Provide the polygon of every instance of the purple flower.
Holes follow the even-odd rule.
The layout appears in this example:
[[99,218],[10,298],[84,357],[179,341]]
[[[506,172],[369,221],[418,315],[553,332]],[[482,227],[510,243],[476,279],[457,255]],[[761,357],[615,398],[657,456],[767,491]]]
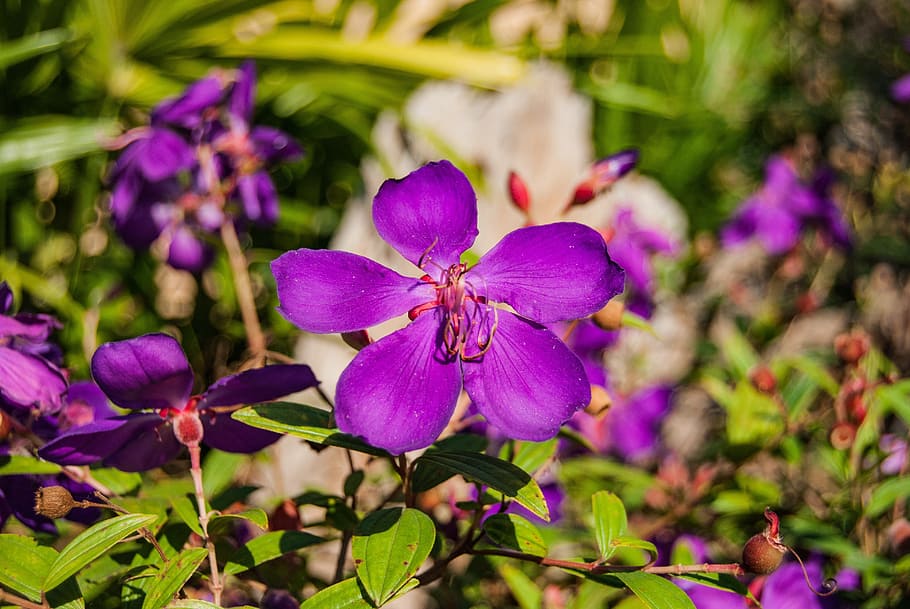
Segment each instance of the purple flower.
[[39,450],[39,455],[50,461],[73,465],[90,464],[98,461],[125,471],[141,471],[160,466],[176,456],[182,446],[201,441],[212,447],[229,452],[253,453],[278,440],[279,434],[249,427],[230,418],[231,406],[268,401],[316,385],[317,381],[306,365],[278,365],[248,370],[218,380],[201,395],[191,396],[194,377],[183,350],[175,339],[163,334],[150,334],[128,340],[104,344],[96,351],[91,364],[93,377],[101,389],[116,405],[134,411],[70,429]]
[[808,185],[802,181],[789,160],[782,156],[772,156],[767,163],[765,183],[759,191],[743,203],[732,219],[721,231],[721,239],[725,247],[735,246],[756,238],[770,254],[782,254],[795,246],[803,229],[811,225],[815,226],[838,247],[846,248],[850,247],[850,232],[836,203],[830,198],[829,191],[834,181],[833,173],[824,169],[818,170]]
[[151,126],[137,129],[123,136],[129,143],[111,173],[111,209],[115,227],[126,243],[135,249],[146,249],[157,239],[166,242],[168,263],[176,268],[199,272],[210,264],[214,255],[213,236],[226,221],[241,223],[250,222],[265,226],[273,224],[278,218],[278,197],[266,167],[300,157],[301,149],[289,136],[273,128],[251,126],[255,83],[255,66],[247,61],[230,77],[224,73],[209,76],[191,85],[180,97],[163,102],[152,111]]
[[573,420],[573,425],[601,452],[615,454],[628,462],[642,462],[656,457],[660,446],[660,428],[663,420],[670,409],[670,400],[673,390],[668,386],[660,385],[643,389],[629,396],[622,396],[611,392],[612,403],[608,411],[602,416],[596,417],[580,412]]
[[61,326],[55,318],[46,315],[21,313],[13,316],[7,315],[12,307],[12,292],[4,280],[0,285],[0,406],[16,409],[36,409],[43,414],[55,413],[63,404],[63,394],[66,390],[66,379],[60,368],[60,349],[48,342],[50,333]]
[[[762,588],[760,599],[762,606],[766,609],[832,609],[844,606],[843,602],[837,595],[821,598],[808,588],[804,574],[799,564],[795,562],[787,562],[766,578]],[[821,588],[824,580],[821,557],[814,556],[805,563],[809,581],[817,588]],[[857,587],[859,582],[854,571],[845,570],[837,574],[838,590],[848,590]]]
[[413,323],[362,349],[338,379],[335,414],[339,427],[395,454],[428,446],[441,433],[453,412],[462,384],[480,413],[509,437],[539,441],[555,435],[561,424],[590,400],[590,388],[581,362],[554,333],[541,324],[583,317],[600,309],[623,288],[623,271],[609,259],[602,236],[584,225],[569,223],[525,227],[508,234],[472,268],[459,261],[478,233],[476,197],[466,177],[446,160],[426,165],[400,180],[386,180],[373,201],[373,218],[379,235],[426,274],[420,279],[407,278],[367,258],[345,252],[302,249],[286,253],[272,263],[283,315],[302,329],[318,333],[350,332],[365,329],[407,312]]

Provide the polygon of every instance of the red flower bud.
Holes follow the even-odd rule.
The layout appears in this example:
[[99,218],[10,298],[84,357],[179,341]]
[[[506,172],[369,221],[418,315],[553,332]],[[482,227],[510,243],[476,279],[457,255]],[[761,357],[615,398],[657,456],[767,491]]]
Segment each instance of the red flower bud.
[[858,363],[861,358],[869,352],[871,344],[869,336],[861,330],[856,330],[852,332],[838,335],[835,339],[834,343],[834,347],[837,354],[846,364],[854,365]]
[[197,446],[202,439],[204,430],[198,414],[195,410],[186,410],[178,413],[174,416],[172,423],[175,437],[181,443],[186,446]]
[[750,380],[752,384],[758,391],[769,395],[773,395],[777,388],[777,381],[772,371],[766,365],[759,365],[750,372]]
[[514,205],[522,211],[527,214],[530,207],[530,196],[527,186],[517,173],[510,171],[508,178],[508,188],[511,200]]
[[853,424],[846,422],[842,422],[835,425],[830,434],[830,441],[833,447],[838,450],[845,450],[850,448],[853,444],[856,434],[856,428]]

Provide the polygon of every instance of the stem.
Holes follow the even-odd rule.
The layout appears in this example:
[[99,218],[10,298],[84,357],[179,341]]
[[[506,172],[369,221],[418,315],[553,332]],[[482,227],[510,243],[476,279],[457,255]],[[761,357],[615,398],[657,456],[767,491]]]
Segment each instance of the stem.
[[220,232],[229,260],[233,276],[236,295],[247,337],[249,349],[253,358],[258,360],[260,364],[264,363],[266,355],[266,341],[260,325],[254,301],[248,269],[248,262],[243,252],[232,221],[228,219],[222,223]]
[[49,609],[49,605],[45,602],[44,604],[38,604],[8,592],[0,588],[0,601],[6,602],[26,609]]
[[[95,491],[95,496],[99,498],[101,503],[92,502],[87,500],[76,502],[75,507],[84,508],[88,508],[92,507],[106,509],[110,509],[118,513],[125,514],[131,513],[129,511],[111,502],[104,494],[99,491]],[[152,531],[146,527],[143,527],[138,530],[139,535],[147,540],[155,549],[165,564],[169,562],[168,558],[161,547]]]
[[213,594],[214,604],[221,606],[221,594],[223,587],[218,569],[214,542],[208,536],[207,526],[209,522],[209,518],[205,503],[205,499],[202,479],[201,458],[201,450],[197,442],[188,446],[191,459],[191,475],[194,483],[196,500],[199,512],[199,520],[203,533],[203,540],[208,551],[208,556],[211,574],[211,590]]
[[602,574],[628,572],[644,572],[661,575],[679,575],[693,573],[726,573],[737,576],[745,574],[742,568],[738,563],[715,564],[708,563],[693,565],[654,566],[614,565],[601,564],[597,561],[589,562],[580,562],[542,557],[504,549],[485,549],[471,551],[476,555],[486,555],[501,556],[536,563],[542,566],[556,567],[595,574]]
[[352,537],[352,531],[344,531],[341,539],[341,543],[337,560],[334,580],[334,584],[340,582],[343,578],[348,545]]

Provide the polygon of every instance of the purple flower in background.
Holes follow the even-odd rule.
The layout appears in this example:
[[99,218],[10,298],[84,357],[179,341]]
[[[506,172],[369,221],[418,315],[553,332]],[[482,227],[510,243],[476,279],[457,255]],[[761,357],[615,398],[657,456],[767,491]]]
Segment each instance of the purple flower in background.
[[782,254],[793,248],[798,241],[802,231],[809,226],[815,226],[831,241],[840,248],[850,247],[850,231],[837,205],[830,197],[829,191],[834,181],[834,175],[827,169],[817,170],[810,183],[804,183],[789,160],[783,156],[771,156],[766,166],[765,182],[759,191],[744,202],[721,232],[721,239],[725,247],[735,246],[755,238],[770,254]]
[[592,416],[585,413],[578,413],[571,422],[592,444],[599,452],[615,454],[628,462],[643,462],[655,457],[660,447],[660,428],[663,420],[670,409],[671,387],[662,385],[643,389],[629,396],[621,396],[611,392],[612,403],[606,413],[598,417]]
[[289,136],[273,128],[251,126],[255,84],[255,68],[253,62],[246,62],[232,74],[218,73],[191,84],[180,97],[163,102],[152,111],[150,127],[139,128],[123,136],[129,143],[111,173],[111,209],[115,227],[126,243],[135,249],[147,249],[154,241],[163,240],[167,247],[167,261],[174,267],[198,272],[210,265],[214,252],[211,242],[224,222],[251,222],[266,226],[273,224],[278,217],[278,197],[266,168],[280,162],[293,160],[301,155],[301,149]]
[[[910,73],[904,75],[894,82],[891,87],[890,92],[893,99],[904,104],[910,102]],[[910,37],[904,39],[903,44],[905,50],[910,51]]]
[[[833,609],[847,606],[839,596],[819,597],[808,587],[802,569],[798,563],[790,562],[784,564],[766,578],[761,589],[760,599],[763,609]],[[821,588],[824,578],[822,571],[822,559],[818,556],[814,556],[805,563],[809,581],[817,588]],[[839,590],[850,590],[858,587],[859,582],[856,571],[846,569],[835,575]]]
[[8,316],[14,302],[12,292],[4,280],[0,285],[0,407],[16,409],[35,409],[44,414],[53,413],[59,410],[63,403],[63,395],[66,390],[66,378],[60,367],[61,361],[59,347],[48,342],[52,331],[61,327],[56,319],[48,315],[23,313]]
[[[302,249],[286,253],[272,263],[282,313],[300,328],[317,334],[360,331],[407,312],[413,323],[363,348],[341,375],[337,389],[335,414],[339,427],[395,454],[428,446],[442,431],[452,415],[462,384],[480,413],[505,434],[516,439],[541,440],[554,436],[563,422],[590,401],[590,388],[581,362],[553,332],[540,324],[583,317],[600,309],[623,288],[623,271],[609,258],[601,235],[584,225],[569,223],[525,227],[508,234],[470,269],[459,260],[478,234],[476,197],[466,177],[446,160],[426,165],[400,180],[386,180],[373,201],[373,218],[379,235],[426,274],[421,279],[407,278],[367,258],[345,252]],[[499,306],[508,304],[515,313]]]
[[619,209],[606,237],[611,257],[622,267],[626,274],[627,282],[626,306],[646,318],[651,317],[655,284],[652,258],[656,255],[675,256],[679,251],[680,247],[660,231],[644,227],[637,222],[631,209]]
[[162,465],[177,455],[183,445],[201,442],[224,451],[250,453],[261,449],[277,440],[278,434],[250,427],[231,418],[231,406],[268,401],[318,384],[309,367],[302,365],[277,365],[249,370],[219,379],[201,395],[191,396],[194,376],[182,348],[174,338],[163,334],[150,334],[132,339],[101,345],[93,357],[91,366],[94,380],[113,403],[135,412],[100,420],[70,429],[39,450],[39,455],[47,460],[63,464],[79,465],[98,462],[126,471],[143,471]]

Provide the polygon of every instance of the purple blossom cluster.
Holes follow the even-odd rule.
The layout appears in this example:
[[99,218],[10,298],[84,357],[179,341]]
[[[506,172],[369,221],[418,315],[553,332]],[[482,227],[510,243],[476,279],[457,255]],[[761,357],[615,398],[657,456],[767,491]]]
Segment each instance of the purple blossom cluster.
[[835,180],[833,172],[826,168],[819,168],[807,183],[802,179],[791,159],[777,154],[769,159],[765,168],[765,181],[761,188],[738,208],[731,220],[721,231],[721,239],[724,247],[733,247],[755,239],[771,254],[783,254],[795,247],[804,230],[814,226],[823,237],[835,246],[846,249],[850,247],[851,239],[850,230],[843,217],[843,213],[832,198],[830,192]]
[[153,109],[149,126],[136,129],[122,136],[128,144],[117,161],[110,176],[112,218],[116,229],[127,244],[137,250],[146,249],[158,240],[167,249],[167,263],[176,268],[199,272],[212,263],[214,236],[224,223],[273,225],[278,216],[278,198],[267,168],[277,163],[293,160],[301,156],[301,149],[288,135],[274,128],[252,125],[255,84],[255,65],[248,60],[236,70],[216,72],[190,85],[181,96],[161,103]]

